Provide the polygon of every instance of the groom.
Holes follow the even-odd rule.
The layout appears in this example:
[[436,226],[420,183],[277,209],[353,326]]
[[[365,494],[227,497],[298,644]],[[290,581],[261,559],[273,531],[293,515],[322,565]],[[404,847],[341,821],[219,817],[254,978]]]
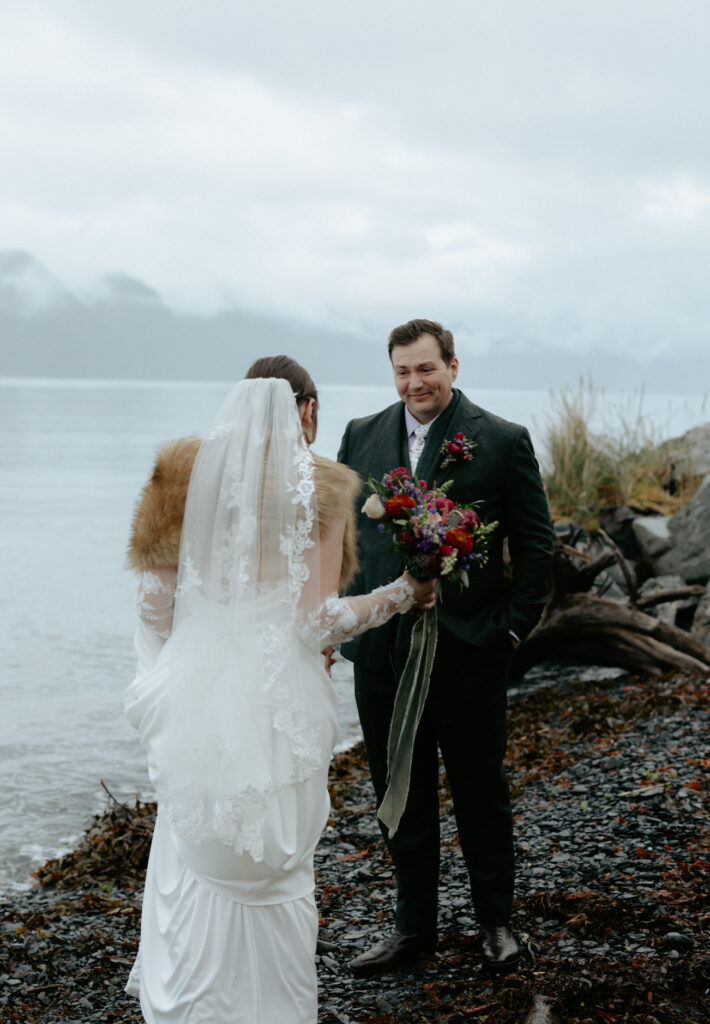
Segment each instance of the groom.
[[[396,870],[398,893],[393,933],[350,963],[359,976],[390,969],[436,946],[439,856],[438,747],[442,755],[451,790],[462,852],[469,872],[473,904],[483,935],[483,959],[495,969],[508,970],[519,960],[519,946],[510,926],[514,881],[512,814],[503,764],[506,741],[506,685],[513,649],[538,622],[548,591],[553,543],[549,511],[528,431],[472,404],[454,385],[459,370],[452,334],[438,323],[418,318],[392,330],[388,349],[400,400],[382,412],[347,423],[338,458],[367,478],[378,479],[400,464],[431,484],[453,480],[448,496],[458,503],[480,502],[480,518],[501,524],[492,536],[488,564],[469,570],[469,588],[445,587],[438,610],[439,638],[429,692],[415,741],[409,797],[398,831],[391,840],[381,825]],[[388,733],[398,679],[407,655],[413,616],[399,616],[343,646],[342,654],[354,663],[355,691],[378,807],[386,790]],[[359,515],[361,572],[350,593],[364,593],[398,576],[403,566],[374,520]],[[472,461],[456,460],[442,470],[441,447],[458,433],[477,443]],[[507,537],[512,565],[512,581],[505,580],[502,542]]]

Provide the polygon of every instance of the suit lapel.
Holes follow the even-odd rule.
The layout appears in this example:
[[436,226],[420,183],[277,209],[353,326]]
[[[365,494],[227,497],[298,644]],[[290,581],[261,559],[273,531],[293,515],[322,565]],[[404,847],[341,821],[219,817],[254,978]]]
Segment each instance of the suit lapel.
[[443,460],[440,450],[445,440],[451,440],[454,434],[460,432],[474,440],[477,426],[476,422],[482,411],[468,401],[459,389],[454,389],[453,397],[449,405],[433,424],[427,436],[425,446],[417,466],[417,476],[426,480],[430,484],[442,484],[450,475],[455,466],[451,465],[442,471],[440,467]]
[[[440,466],[443,456],[439,453],[444,440],[450,440],[456,432],[461,431],[465,436],[475,440],[479,428],[482,411],[467,399],[460,390],[454,388],[453,397],[449,405],[433,424],[427,436],[425,445],[417,467],[417,477],[426,480],[433,485],[435,481],[440,484],[450,477],[457,467],[455,463],[442,472]],[[404,403],[398,402],[384,410],[372,445],[371,474],[376,480],[397,466],[404,465],[410,468],[404,418]]]

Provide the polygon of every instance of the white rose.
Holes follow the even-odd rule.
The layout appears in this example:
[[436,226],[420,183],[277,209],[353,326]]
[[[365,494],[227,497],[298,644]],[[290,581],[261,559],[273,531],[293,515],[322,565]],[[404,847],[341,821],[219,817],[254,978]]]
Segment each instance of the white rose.
[[383,518],[385,514],[384,508],[378,494],[373,493],[365,502],[361,510],[368,518],[375,519]]

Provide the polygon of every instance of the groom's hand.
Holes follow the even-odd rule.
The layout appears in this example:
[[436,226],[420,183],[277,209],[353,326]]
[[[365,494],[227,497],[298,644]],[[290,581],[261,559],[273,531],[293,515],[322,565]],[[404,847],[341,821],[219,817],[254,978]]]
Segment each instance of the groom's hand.
[[335,653],[335,646],[330,645],[321,651],[321,653],[325,660],[325,669],[330,678],[332,676],[331,667],[336,662]]

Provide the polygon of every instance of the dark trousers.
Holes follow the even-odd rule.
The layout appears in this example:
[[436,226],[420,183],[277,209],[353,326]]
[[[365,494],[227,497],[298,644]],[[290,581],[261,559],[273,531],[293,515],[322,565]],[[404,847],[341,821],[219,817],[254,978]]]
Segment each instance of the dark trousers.
[[[399,829],[392,839],[387,838],[386,829],[381,827],[396,870],[398,891],[395,925],[402,933],[436,932],[440,845],[438,787],[438,752],[440,748],[451,789],[461,848],[469,873],[473,903],[479,925],[488,929],[507,922],[511,917],[514,881],[514,858],[510,799],[503,764],[506,741],[507,676],[513,649],[506,637],[490,651],[471,647],[440,628],[438,646],[427,699],[416,738],[409,795]],[[388,734],[397,684],[403,661],[393,657],[392,664],[375,671],[355,664],[355,691],[378,807],[386,790]]]

